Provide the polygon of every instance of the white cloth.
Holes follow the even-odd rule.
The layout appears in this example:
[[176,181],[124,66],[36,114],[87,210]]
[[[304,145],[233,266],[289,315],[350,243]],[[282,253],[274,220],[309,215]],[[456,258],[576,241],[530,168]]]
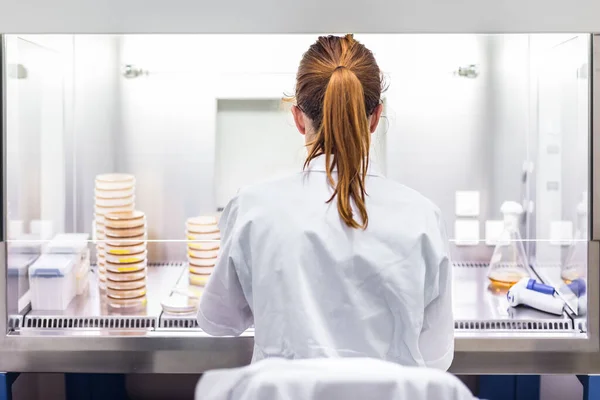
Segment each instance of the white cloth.
[[268,359],[243,368],[209,371],[200,380],[196,388],[195,396],[197,400],[324,400],[338,399],[351,400],[378,399],[393,400],[398,399],[417,400],[421,399],[450,400],[471,400],[476,399],[464,384],[452,374],[434,369],[402,366],[392,363],[374,359],[322,359],[300,360]]
[[434,367],[447,370],[453,358],[454,336],[451,297],[451,266],[449,262],[448,245],[439,209],[420,194],[379,174],[374,166],[369,169],[366,183],[369,224],[366,230],[348,228],[339,217],[336,201],[326,204],[332,193],[326,179],[324,156],[312,161],[308,170],[286,178],[243,189],[227,206],[220,221],[222,239],[219,260],[201,298],[198,316],[199,327],[213,336],[238,335],[255,324],[254,361],[264,358],[372,357],[408,365]]

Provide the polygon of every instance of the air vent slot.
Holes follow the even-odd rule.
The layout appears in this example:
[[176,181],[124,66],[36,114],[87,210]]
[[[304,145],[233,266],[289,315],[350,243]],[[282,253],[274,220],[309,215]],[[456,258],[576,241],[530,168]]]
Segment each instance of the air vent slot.
[[488,321],[455,321],[455,330],[470,331],[554,331],[572,331],[571,322],[566,320],[556,321],[532,320],[492,320]]
[[25,328],[48,329],[142,329],[147,330],[156,328],[156,319],[152,317],[124,316],[96,317],[64,317],[60,316],[56,317],[49,316],[45,317],[39,316],[29,316],[25,318]]

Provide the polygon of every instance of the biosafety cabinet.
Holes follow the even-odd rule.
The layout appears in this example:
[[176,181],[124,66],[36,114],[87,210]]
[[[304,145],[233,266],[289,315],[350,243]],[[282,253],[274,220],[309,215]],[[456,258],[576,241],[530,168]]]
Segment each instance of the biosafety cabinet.
[[[219,245],[219,237],[210,226],[239,187],[301,170],[306,153],[302,136],[296,132],[285,97],[294,93],[294,74],[302,55],[318,34],[271,34],[103,34],[3,35],[1,51],[2,191],[2,240],[0,266],[0,370],[194,373],[218,367],[243,365],[251,360],[253,329],[240,337],[212,338],[196,327],[194,306]],[[385,76],[384,117],[372,140],[372,157],[386,176],[422,192],[442,209],[453,261],[456,353],[452,370],[457,373],[506,372],[568,373],[600,372],[599,335],[599,286],[600,192],[593,174],[600,166],[595,80],[600,39],[590,34],[390,34],[355,34],[374,54]],[[518,227],[530,277],[554,287],[565,308],[559,316],[507,303],[507,288],[489,279],[489,263],[503,234],[502,205],[509,201],[519,206]],[[124,220],[110,217],[112,211],[139,210]],[[117,239],[136,237],[123,248]],[[122,276],[138,272],[130,281]]]

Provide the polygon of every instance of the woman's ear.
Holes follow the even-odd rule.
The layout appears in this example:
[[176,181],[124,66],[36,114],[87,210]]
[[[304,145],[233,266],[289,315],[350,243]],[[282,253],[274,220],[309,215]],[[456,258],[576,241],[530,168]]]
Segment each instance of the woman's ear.
[[379,104],[375,109],[372,114],[369,121],[370,127],[370,133],[374,133],[377,128],[378,125],[382,114],[383,108],[383,104]]
[[298,130],[302,135],[306,135],[306,123],[304,114],[300,109],[299,107],[294,105],[292,108],[292,112],[295,124]]

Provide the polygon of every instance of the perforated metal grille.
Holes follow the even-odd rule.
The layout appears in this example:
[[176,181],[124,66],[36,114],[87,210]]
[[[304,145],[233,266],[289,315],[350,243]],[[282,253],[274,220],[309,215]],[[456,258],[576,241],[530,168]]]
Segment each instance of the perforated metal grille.
[[182,267],[186,264],[184,262],[176,261],[172,262],[164,262],[152,263],[148,263],[148,266],[151,267]]
[[160,322],[160,327],[170,329],[199,329],[199,327],[196,319],[191,317],[181,317],[177,318],[169,317],[168,319],[162,318]]
[[122,316],[100,317],[62,317],[50,316],[46,317],[36,316],[27,316],[25,319],[25,328],[56,329],[100,329],[104,328],[109,329],[154,329],[156,326],[156,318],[150,317]]
[[453,265],[454,267],[463,268],[485,268],[489,265],[488,263],[480,262],[470,262],[466,261],[468,262],[454,262]]
[[505,321],[455,321],[455,330],[488,331],[520,330],[533,331],[572,331],[571,325],[570,321],[538,321],[532,320],[512,321],[509,320]]
[[[185,266],[185,262],[178,261],[174,261],[172,262],[156,262],[148,263],[148,267],[176,267],[180,268]],[[97,267],[97,264],[92,264],[92,267]]]

